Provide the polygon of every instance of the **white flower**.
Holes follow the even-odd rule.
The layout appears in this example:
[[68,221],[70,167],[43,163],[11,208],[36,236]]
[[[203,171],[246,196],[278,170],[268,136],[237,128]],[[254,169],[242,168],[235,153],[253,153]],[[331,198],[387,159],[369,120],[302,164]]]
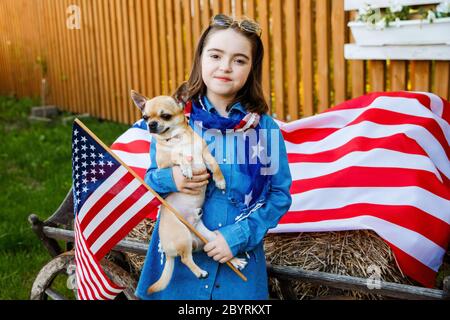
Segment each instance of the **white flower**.
[[370,4],[365,4],[365,6],[364,7],[360,7],[358,11],[359,16],[363,16],[367,14],[371,9],[371,8]]
[[435,15],[434,11],[430,10],[428,10],[427,19],[427,21],[431,23],[436,19],[436,15]]
[[444,0],[436,7],[436,11],[439,13],[447,14],[450,13],[450,0]]
[[377,22],[376,25],[376,29],[379,30],[383,30],[386,26],[386,20],[387,19],[383,18]]
[[401,22],[400,18],[396,17],[398,18],[395,19],[394,26],[398,28],[400,27],[400,20]]
[[401,12],[403,10],[403,6],[399,3],[400,2],[396,0],[394,1],[390,1],[390,10],[392,13]]

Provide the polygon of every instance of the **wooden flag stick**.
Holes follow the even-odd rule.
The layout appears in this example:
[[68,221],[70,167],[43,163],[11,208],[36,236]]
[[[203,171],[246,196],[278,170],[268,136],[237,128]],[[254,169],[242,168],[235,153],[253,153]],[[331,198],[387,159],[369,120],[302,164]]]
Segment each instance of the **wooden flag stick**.
[[[168,203],[157,193],[145,183],[143,179],[140,177],[127,165],[107,146],[88,128],[77,118],[74,121],[81,127],[99,144],[116,160],[122,165],[137,179],[161,202],[161,204],[165,206],[187,227],[200,239],[206,244],[208,242],[192,225],[187,222],[181,214],[180,214]],[[226,263],[242,280],[247,281],[247,278],[236,268],[228,261]]]

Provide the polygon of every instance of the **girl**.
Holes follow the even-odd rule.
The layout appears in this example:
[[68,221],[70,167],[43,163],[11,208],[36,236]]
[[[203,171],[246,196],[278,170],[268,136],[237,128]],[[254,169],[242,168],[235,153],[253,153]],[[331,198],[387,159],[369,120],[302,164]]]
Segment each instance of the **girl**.
[[[260,26],[247,19],[237,20],[221,14],[214,17],[211,24],[203,33],[199,41],[191,74],[189,80],[178,89],[174,96],[185,104],[190,113],[190,125],[206,140],[226,179],[226,191],[218,190],[207,172],[195,172],[192,180],[185,179],[179,167],[156,169],[156,151],[153,142],[151,150],[152,165],[146,174],[145,181],[163,197],[172,192],[198,193],[203,186],[207,186],[202,220],[207,228],[216,232],[218,238],[206,244],[203,251],[193,253],[193,259],[201,269],[206,270],[210,276],[200,281],[177,257],[171,282],[165,290],[148,295],[146,289],[160,277],[164,264],[164,257],[159,250],[158,221],[155,227],[136,292],[140,299],[269,299],[263,239],[268,230],[276,226],[279,220],[287,211],[291,204],[290,188],[291,180],[284,141],[277,125],[271,117],[267,115],[268,109],[261,87],[263,51]],[[242,281],[225,263],[235,256],[247,259],[248,264],[242,271],[249,281]],[[206,139],[207,135],[214,138],[214,144]]]

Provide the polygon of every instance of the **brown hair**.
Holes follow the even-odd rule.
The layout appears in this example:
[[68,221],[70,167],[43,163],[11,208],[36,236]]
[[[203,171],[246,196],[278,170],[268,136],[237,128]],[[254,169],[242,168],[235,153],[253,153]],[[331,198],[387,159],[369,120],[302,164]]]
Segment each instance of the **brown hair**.
[[268,112],[269,108],[264,96],[262,86],[262,64],[264,53],[264,48],[260,36],[254,32],[249,32],[242,29],[236,24],[233,24],[228,27],[224,27],[215,25],[210,25],[202,34],[198,42],[195,53],[193,65],[189,79],[178,87],[173,97],[177,100],[184,103],[190,100],[197,100],[202,95],[206,95],[206,86],[202,79],[201,60],[203,50],[208,39],[212,34],[218,30],[223,30],[228,28],[232,28],[246,37],[250,42],[252,46],[252,67],[245,85],[239,90],[233,102],[226,107],[227,112],[234,103],[239,102],[243,105],[248,112],[263,114]]

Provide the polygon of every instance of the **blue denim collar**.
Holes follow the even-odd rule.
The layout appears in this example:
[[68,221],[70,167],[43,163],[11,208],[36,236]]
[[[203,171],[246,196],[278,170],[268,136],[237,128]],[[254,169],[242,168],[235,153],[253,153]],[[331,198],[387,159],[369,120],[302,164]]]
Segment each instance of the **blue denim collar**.
[[[208,112],[213,112],[217,113],[217,112],[216,108],[206,96],[202,96],[202,101],[204,104]],[[239,111],[244,114],[247,114],[247,111],[239,101],[231,106],[229,113],[230,113],[235,110]]]

